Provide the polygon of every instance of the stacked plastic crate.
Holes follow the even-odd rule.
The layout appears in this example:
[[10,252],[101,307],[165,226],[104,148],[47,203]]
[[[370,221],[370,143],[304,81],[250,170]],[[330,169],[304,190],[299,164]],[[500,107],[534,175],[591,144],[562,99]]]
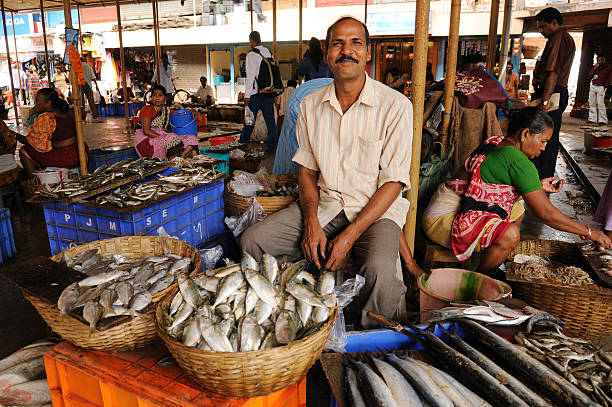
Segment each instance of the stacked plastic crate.
[[148,206],[132,213],[125,213],[109,209],[87,206],[80,203],[64,205],[57,202],[45,203],[44,210],[51,251],[54,255],[67,248],[92,241],[131,235],[140,236],[144,235],[157,236],[161,225],[170,236],[175,236],[191,245],[196,246],[220,234],[224,229],[223,180],[218,180]]

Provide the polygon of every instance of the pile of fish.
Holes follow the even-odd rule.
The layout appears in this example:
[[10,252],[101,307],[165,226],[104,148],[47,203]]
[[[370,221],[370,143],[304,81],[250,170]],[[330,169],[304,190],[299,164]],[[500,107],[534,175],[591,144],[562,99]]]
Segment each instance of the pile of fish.
[[100,321],[108,318],[126,315],[131,316],[136,316],[147,311],[152,301],[152,295],[170,287],[182,273],[188,273],[192,271],[191,259],[173,254],[166,250],[164,255],[139,258],[135,259],[117,255],[102,257],[96,249],[90,249],[71,259],[64,251],[63,260],[66,265],[86,275],[84,279],[78,282],[74,282],[64,289],[57,302],[58,308],[62,314],[67,314],[82,308],[82,316],[93,331]]
[[45,352],[52,348],[57,343],[47,340],[42,340],[26,346],[14,352],[0,361],[0,405],[7,406],[51,407],[51,397],[47,380],[46,375],[43,357]]
[[164,327],[170,336],[188,346],[203,350],[219,352],[242,352],[273,348],[308,336],[321,327],[332,314],[337,302],[334,293],[334,273],[324,272],[316,278],[306,270],[306,261],[280,268],[273,256],[264,254],[261,265],[257,263],[253,257],[245,253],[241,263],[209,271],[192,279],[185,275],[179,276],[178,284],[179,290],[172,300],[164,316]]
[[[488,406],[531,407],[594,407],[599,406],[577,387],[531,356],[523,347],[514,345],[476,322],[468,319],[461,319],[455,322],[468,339],[460,338],[455,332],[451,332],[440,326],[447,340],[442,340],[429,331],[415,328],[411,331],[397,327],[400,331],[413,339],[422,346],[425,355],[440,371],[434,369],[414,360],[385,355],[385,359],[401,374],[391,375],[380,370],[391,370],[386,366],[379,367],[380,362],[374,364],[381,376],[363,372],[363,365],[352,364],[351,368],[358,367],[357,376],[360,381],[360,393],[365,403],[352,405],[371,406],[420,406],[449,407]],[[401,379],[406,379],[417,395],[409,397],[410,389]],[[459,386],[457,381],[469,391]]]
[[257,191],[256,196],[261,197],[286,196],[299,196],[299,188],[297,183],[276,183],[272,186],[271,190]]
[[534,332],[528,334],[520,333],[515,336],[515,340],[524,347],[531,356],[545,364],[590,396],[592,400],[599,402],[603,406],[612,407],[612,353],[602,351],[589,342],[582,339],[565,335],[561,331],[550,331]]
[[207,169],[200,167],[193,167],[191,168],[184,168],[170,175],[164,175],[150,181],[138,184],[132,184],[123,189],[119,188],[108,194],[96,198],[96,204],[101,205],[109,205],[121,208],[126,207],[133,207],[143,205],[149,202],[155,201],[167,195],[178,193],[203,185],[210,183],[217,179],[218,173],[212,169]]
[[219,159],[208,155],[197,155],[191,158],[175,157],[170,162],[173,168],[190,168],[204,166],[209,166],[219,162]]
[[594,282],[588,273],[579,267],[563,265],[559,266],[555,266],[548,260],[538,256],[532,255],[516,255],[511,266],[512,272],[522,279],[527,281],[546,280],[554,281],[565,285],[574,286],[592,285]]
[[221,153],[230,151],[237,148],[243,148],[248,147],[248,144],[242,143],[238,141],[232,141],[214,146],[210,146],[206,151],[206,152],[213,153]]
[[593,242],[588,242],[588,243],[581,245],[580,248],[585,255],[590,256],[598,255],[601,261],[602,265],[601,270],[608,276],[612,277],[612,248],[604,248]]
[[142,179],[149,170],[158,166],[163,165],[160,160],[151,158],[142,158],[137,160],[133,160],[129,159],[118,162],[109,166],[103,165],[97,168],[93,173],[52,186],[46,184],[40,189],[36,191],[36,196],[49,200],[55,200],[68,197],[78,196],[106,185],[117,179],[130,177],[136,175]]

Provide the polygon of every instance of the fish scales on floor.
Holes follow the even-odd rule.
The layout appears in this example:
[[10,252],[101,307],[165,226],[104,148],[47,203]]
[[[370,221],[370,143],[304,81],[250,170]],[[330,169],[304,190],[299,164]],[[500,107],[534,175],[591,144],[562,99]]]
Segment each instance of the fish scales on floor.
[[170,175],[157,176],[159,178],[143,183],[130,185],[124,188],[119,188],[108,194],[96,197],[96,204],[101,205],[109,205],[121,208],[140,206],[149,202],[153,202],[172,194],[179,193],[200,186],[208,184],[214,181],[218,178],[219,173],[211,169],[207,169],[199,167],[185,168]]
[[334,277],[332,272],[320,272],[317,277],[306,269],[308,264],[304,261],[279,267],[275,257],[265,254],[260,265],[250,254],[244,254],[240,264],[233,264],[221,269],[209,270],[195,277],[181,276],[178,281],[179,290],[173,298],[164,314],[165,328],[168,335],[188,346],[208,351],[223,352],[242,352],[273,348],[304,338],[318,330],[333,314],[337,305],[334,289]]
[[[609,406],[607,392],[610,388],[609,366],[611,357],[609,353],[599,352],[599,356],[590,358],[599,366],[581,364],[581,371],[590,373],[596,371],[592,380],[599,384],[597,391],[577,386],[550,369],[519,346],[510,343],[473,320],[466,318],[454,322],[468,334],[466,340],[439,325],[446,341],[439,338],[429,331],[416,328],[401,331],[423,346],[422,356],[432,364],[409,357],[404,351],[375,353],[345,354],[343,358],[345,377],[345,390],[350,406],[413,406],[460,407],[489,406],[544,407]],[[531,333],[529,337],[551,338],[566,344],[565,347],[571,349],[569,345],[579,345],[592,354],[596,353],[596,349],[582,340],[575,338],[571,340],[556,331],[549,330]],[[586,384],[591,378],[579,374]],[[572,358],[569,365],[580,362]],[[522,335],[522,340],[529,338]]]
[[40,189],[35,192],[36,196],[44,200],[57,200],[62,198],[73,197],[84,194],[88,192],[107,185],[118,179],[126,178],[137,175],[142,179],[148,171],[154,168],[165,164],[161,160],[150,158],[143,158],[136,160],[124,160],[113,164],[109,166],[103,165],[90,174],[58,184],[53,186],[46,184]]
[[66,287],[60,296],[57,303],[58,308],[62,314],[75,313],[82,308],[81,314],[92,330],[96,329],[99,322],[108,318],[122,316],[137,316],[147,310],[152,302],[153,295],[166,289],[176,282],[183,273],[189,273],[194,269],[190,258],[168,253],[163,255],[138,258],[128,258],[121,255],[113,255],[109,257],[104,257],[98,253],[98,249],[90,249],[72,258],[64,251],[62,260],[66,265],[86,275],[81,281],[73,283]]

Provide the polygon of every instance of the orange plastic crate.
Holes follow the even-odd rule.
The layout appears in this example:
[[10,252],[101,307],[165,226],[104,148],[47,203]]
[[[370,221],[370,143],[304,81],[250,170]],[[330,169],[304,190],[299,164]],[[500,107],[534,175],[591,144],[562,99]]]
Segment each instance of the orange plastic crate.
[[282,390],[267,396],[252,398],[231,398],[210,393],[193,381],[177,366],[158,366],[157,361],[168,354],[167,350],[160,345],[153,345],[133,351],[114,353],[108,353],[81,349],[67,342],[62,342],[45,354],[45,366],[53,404],[54,407],[208,407],[306,407],[306,377]]

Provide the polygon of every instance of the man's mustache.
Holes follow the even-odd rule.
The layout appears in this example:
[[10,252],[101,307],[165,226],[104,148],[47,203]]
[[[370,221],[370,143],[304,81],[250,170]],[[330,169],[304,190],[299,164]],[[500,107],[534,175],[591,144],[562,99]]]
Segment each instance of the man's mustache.
[[340,57],[334,62],[336,63],[340,63],[346,61],[351,61],[355,63],[358,63],[358,60],[350,56],[349,56],[344,55]]

